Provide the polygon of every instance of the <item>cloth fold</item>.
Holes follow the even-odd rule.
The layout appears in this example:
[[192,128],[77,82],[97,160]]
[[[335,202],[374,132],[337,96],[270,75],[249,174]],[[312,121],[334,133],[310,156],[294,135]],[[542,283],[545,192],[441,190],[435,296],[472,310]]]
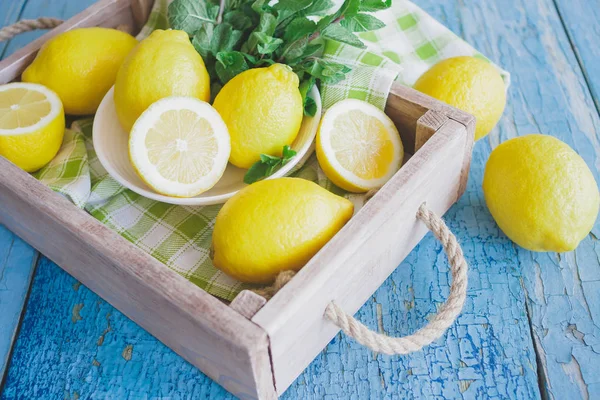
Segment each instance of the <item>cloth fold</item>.
[[[61,150],[51,163],[35,174],[36,178],[87,211],[94,217],[184,277],[208,292],[226,300],[232,300],[241,290],[252,287],[229,277],[214,267],[209,256],[212,232],[216,216],[221,206],[192,207],[170,205],[145,198],[123,187],[110,177],[97,159],[92,142],[92,118],[77,121],[67,130]],[[324,85],[320,88],[324,109],[345,98],[355,98],[367,101],[383,109],[392,83],[396,80],[410,87],[422,73],[442,59],[462,55],[486,58],[410,1],[395,0],[391,8],[377,13],[377,17],[386,23],[386,27],[376,31],[359,34],[368,48],[360,49],[336,42],[327,42],[324,57],[344,63],[352,68],[346,80],[334,85]],[[336,187],[326,178],[314,155],[292,175],[313,181],[336,194],[348,197],[358,210],[365,202],[364,195],[350,194]],[[154,29],[168,29],[167,9],[170,0],[156,0],[148,21],[138,36],[140,40],[149,35]],[[509,74],[499,69],[508,87],[510,80]]]

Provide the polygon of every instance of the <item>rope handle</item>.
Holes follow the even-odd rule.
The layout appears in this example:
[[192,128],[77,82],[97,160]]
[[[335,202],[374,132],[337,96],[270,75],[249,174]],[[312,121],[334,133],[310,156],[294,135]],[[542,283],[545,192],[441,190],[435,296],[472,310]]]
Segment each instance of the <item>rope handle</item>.
[[430,344],[442,336],[449,327],[453,324],[460,313],[465,302],[467,290],[467,276],[468,266],[460,246],[456,238],[441,218],[427,208],[424,202],[419,208],[416,216],[432,231],[434,235],[441,243],[448,257],[451,268],[452,280],[449,297],[429,323],[411,335],[402,337],[392,337],[372,331],[352,316],[344,312],[342,308],[332,301],[327,307],[324,316],[341,329],[344,333],[375,352],[391,355],[406,354],[417,351]]
[[63,23],[63,20],[58,19],[49,17],[43,17],[33,20],[26,19],[19,21],[13,24],[0,29],[0,42],[6,41],[11,39],[17,35],[21,33],[32,31],[40,29],[51,29],[56,27]]

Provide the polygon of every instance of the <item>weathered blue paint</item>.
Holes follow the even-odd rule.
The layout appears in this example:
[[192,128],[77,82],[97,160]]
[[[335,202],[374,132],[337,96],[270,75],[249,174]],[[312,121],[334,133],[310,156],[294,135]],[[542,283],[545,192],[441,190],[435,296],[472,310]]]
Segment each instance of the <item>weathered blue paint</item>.
[[[4,1],[0,2],[0,26],[5,26],[13,23],[19,20],[24,5],[27,0],[11,0],[9,1]],[[0,42],[0,60],[6,53],[6,48],[9,42]]]
[[37,259],[37,252],[7,229],[0,224],[0,381],[3,380],[13,343],[16,338],[19,324]]
[[[498,129],[476,145],[467,192],[445,217],[457,234],[471,266],[468,300],[463,314],[445,337],[420,353],[403,357],[377,356],[339,334],[283,396],[288,399],[385,398],[539,398],[536,352],[542,367],[539,372],[543,391],[556,399],[585,397],[598,398],[600,369],[598,324],[600,320],[600,267],[597,240],[600,234],[598,225],[576,252],[559,256],[555,254],[534,254],[518,248],[501,233],[488,212],[481,191],[483,169],[491,148],[510,137],[538,131],[555,135],[573,146],[593,169],[598,180],[598,117],[580,68],[552,0],[468,0],[447,2],[424,0],[416,2],[513,74],[509,105]],[[15,347],[2,398],[173,398],[231,398],[221,388],[43,257],[35,278],[20,335]],[[357,314],[367,325],[391,335],[406,334],[418,328],[448,293],[448,265],[440,247],[429,234]],[[82,9],[91,1],[27,0],[32,18],[43,14],[35,4],[48,4],[49,14],[64,17],[74,2]],[[593,6],[594,1],[576,0],[583,12]],[[588,76],[592,68],[578,50]]]

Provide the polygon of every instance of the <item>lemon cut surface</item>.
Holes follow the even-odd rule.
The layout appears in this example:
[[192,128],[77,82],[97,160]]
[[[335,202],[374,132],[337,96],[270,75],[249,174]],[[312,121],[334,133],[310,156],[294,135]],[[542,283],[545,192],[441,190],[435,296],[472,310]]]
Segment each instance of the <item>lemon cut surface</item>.
[[376,107],[363,101],[352,99],[348,99],[337,103],[326,112],[322,119],[317,136],[317,155],[320,165],[327,177],[339,187],[352,192],[362,192],[383,186],[401,166],[404,155],[404,149],[397,128],[385,113]]
[[143,113],[133,126],[129,141],[129,151],[131,162],[141,179],[158,193],[176,197],[192,197],[211,189],[223,175],[230,153],[230,141],[227,128],[216,110],[207,103],[191,97],[168,97],[154,103]]
[[13,83],[0,86],[0,155],[4,157],[26,171],[31,172],[38,170],[53,159],[61,146],[64,134],[65,124],[63,105],[56,94],[42,85],[27,83]]

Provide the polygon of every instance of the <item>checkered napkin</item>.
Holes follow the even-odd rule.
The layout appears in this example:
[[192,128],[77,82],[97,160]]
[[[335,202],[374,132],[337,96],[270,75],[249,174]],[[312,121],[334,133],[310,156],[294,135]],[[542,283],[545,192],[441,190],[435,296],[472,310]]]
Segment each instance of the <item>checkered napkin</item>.
[[[109,176],[97,159],[92,143],[92,119],[76,121],[71,130],[67,130],[62,148],[54,160],[35,175],[38,179],[66,197],[131,242],[192,282],[212,294],[229,301],[247,286],[216,270],[208,256],[214,223],[220,206],[191,207],[170,205],[145,198],[121,186]],[[409,1],[394,0],[392,8],[378,13],[378,17],[387,24],[382,30],[360,34],[368,49],[359,49],[336,42],[327,42],[325,57],[342,62],[352,67],[352,71],[344,81],[334,85],[322,85],[321,92],[324,109],[345,98],[358,98],[383,108],[393,81],[397,79],[403,84],[410,85],[431,66],[442,59],[459,55],[483,56]],[[364,196],[347,193],[336,187],[325,177],[313,155],[294,175],[313,181],[331,191],[350,199],[358,210],[364,203]],[[170,0],[156,0],[148,22],[137,38],[142,39],[155,29],[167,28],[167,6]],[[508,74],[501,71],[508,85]]]

